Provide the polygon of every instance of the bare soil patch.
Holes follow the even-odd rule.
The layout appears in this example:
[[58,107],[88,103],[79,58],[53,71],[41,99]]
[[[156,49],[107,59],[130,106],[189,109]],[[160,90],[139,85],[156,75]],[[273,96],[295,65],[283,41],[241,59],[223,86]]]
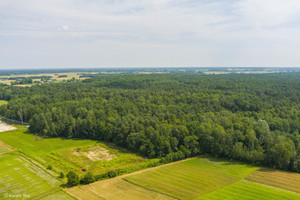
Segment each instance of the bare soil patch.
[[10,131],[11,130],[15,130],[16,128],[12,126],[7,124],[7,123],[0,121],[0,132]]
[[98,146],[93,146],[84,151],[81,151],[81,149],[74,149],[74,150],[73,154],[77,156],[83,156],[88,158],[93,161],[108,161],[114,159],[112,158],[116,158],[116,155],[113,154],[108,150],[102,147]]

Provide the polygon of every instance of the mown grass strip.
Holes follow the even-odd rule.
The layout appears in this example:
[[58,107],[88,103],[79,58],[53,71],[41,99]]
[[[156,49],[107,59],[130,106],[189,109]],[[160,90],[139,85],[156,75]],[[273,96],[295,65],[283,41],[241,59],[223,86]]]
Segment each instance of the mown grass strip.
[[258,169],[258,167],[252,166],[247,164],[243,164],[238,162],[231,161],[223,159],[211,157],[201,157],[193,159],[187,161],[182,163],[183,164],[213,171],[217,172],[231,176],[241,179],[245,177],[251,173],[252,172]]
[[60,183],[51,176],[29,162],[16,155],[12,154],[6,154],[0,156],[0,194],[5,195],[11,194],[15,195],[19,194],[26,195],[33,197],[46,192],[53,189],[58,188]]
[[299,173],[287,172],[271,169],[266,168],[262,168],[258,170],[257,170],[249,175],[244,179],[248,180],[268,185],[288,190],[300,193],[300,175]]
[[229,199],[232,200],[251,200],[255,199],[264,200],[283,200],[281,199],[290,200],[295,200],[300,199],[300,195],[298,194],[279,189],[267,186],[262,185],[248,181],[244,180],[241,180],[237,182],[225,187],[210,193],[204,196],[197,198],[197,200],[212,200],[210,199],[219,200]]
[[175,198],[182,199],[192,199],[197,197],[208,193],[232,183],[238,180],[234,177],[230,176],[200,168],[187,165],[180,163],[174,164],[172,165],[164,166],[151,170],[137,174],[126,177],[124,179],[130,182],[150,190],[165,194]]

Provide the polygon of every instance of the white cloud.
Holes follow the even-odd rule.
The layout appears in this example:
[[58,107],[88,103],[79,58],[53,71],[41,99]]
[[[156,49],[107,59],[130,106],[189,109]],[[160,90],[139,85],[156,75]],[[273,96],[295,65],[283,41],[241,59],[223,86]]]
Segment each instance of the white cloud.
[[[75,64],[70,61],[71,56],[76,55],[76,48],[80,48],[87,54],[93,55],[92,49],[111,58],[111,65],[121,65],[106,50],[95,45],[102,45],[110,50],[110,44],[114,46],[110,53],[123,58],[123,54],[117,50],[118,48],[126,50],[125,54],[131,58],[124,59],[125,65],[134,65],[134,60],[140,65],[144,59],[146,64],[160,65],[166,63],[171,66],[188,64],[196,66],[207,65],[230,65],[248,65],[248,63],[265,64],[272,55],[277,57],[268,65],[275,65],[281,59],[283,64],[285,60],[294,65],[300,65],[299,60],[292,57],[300,42],[300,5],[298,0],[230,0],[223,1],[213,0],[99,0],[53,0],[49,1],[29,0],[1,0],[0,5],[0,38],[7,38],[12,40],[16,38],[28,38],[39,47],[38,41],[48,42],[55,45],[46,53],[54,55],[58,52],[55,48],[63,49],[64,52],[68,50],[70,54],[65,55],[66,63]],[[100,59],[96,56],[88,59],[94,64],[103,62],[104,58]],[[260,55],[268,51],[265,61],[263,61],[264,57]],[[64,46],[59,46],[62,39],[66,42]],[[70,48],[75,42],[77,47]],[[274,49],[274,42],[279,49]],[[80,58],[86,59],[83,53]],[[36,51],[33,45],[32,52]],[[282,58],[277,58],[280,53]],[[253,62],[256,57],[258,62]],[[132,55],[137,54],[139,58]]]

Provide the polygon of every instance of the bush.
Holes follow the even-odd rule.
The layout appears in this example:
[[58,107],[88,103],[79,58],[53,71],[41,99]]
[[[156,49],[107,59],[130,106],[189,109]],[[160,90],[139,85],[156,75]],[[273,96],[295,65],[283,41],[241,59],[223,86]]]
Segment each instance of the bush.
[[62,172],[60,172],[60,176],[58,177],[63,178],[65,177],[65,174]]
[[77,174],[72,171],[71,171],[69,172],[68,172],[67,176],[68,180],[67,184],[71,186],[74,186],[79,184],[79,178]]
[[50,170],[52,170],[52,166],[50,165],[48,165],[47,169]]
[[94,182],[95,180],[94,176],[92,172],[87,172],[84,176],[80,181],[81,184],[88,184]]

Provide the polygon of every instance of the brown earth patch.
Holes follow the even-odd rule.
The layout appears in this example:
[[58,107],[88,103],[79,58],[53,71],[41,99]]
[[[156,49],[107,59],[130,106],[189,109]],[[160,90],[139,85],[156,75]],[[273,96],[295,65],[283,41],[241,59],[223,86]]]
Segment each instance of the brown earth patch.
[[9,130],[14,130],[17,128],[10,125],[7,124],[7,123],[0,121],[0,132],[11,131]]
[[88,158],[93,161],[108,161],[114,159],[112,158],[116,158],[116,155],[113,154],[108,150],[102,147],[98,146],[94,146],[87,149],[88,150],[81,151],[81,149],[74,149],[74,150],[73,154],[77,156],[83,156]]

